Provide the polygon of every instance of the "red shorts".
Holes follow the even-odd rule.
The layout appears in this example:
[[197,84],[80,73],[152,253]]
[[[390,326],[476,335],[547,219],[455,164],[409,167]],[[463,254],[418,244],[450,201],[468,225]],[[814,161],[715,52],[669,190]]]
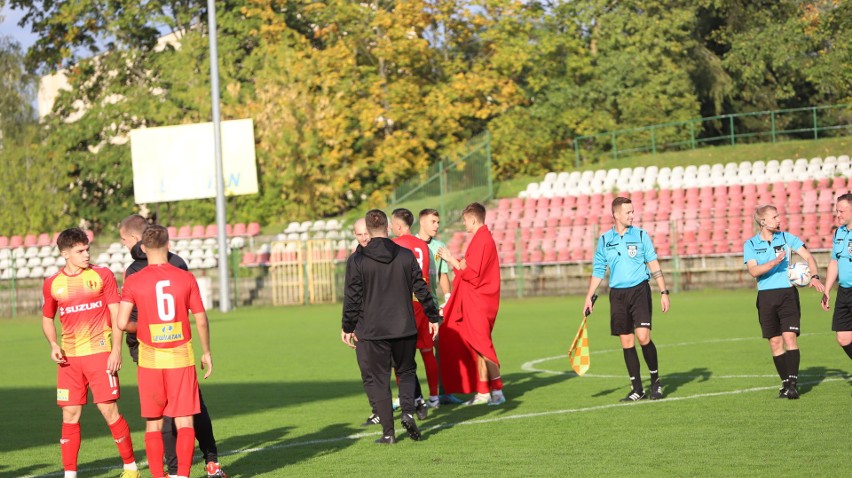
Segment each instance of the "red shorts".
[[196,370],[194,366],[166,369],[158,369],[142,367],[138,367],[138,385],[140,397],[141,416],[145,418],[178,417],[191,416],[200,413],[200,403]]
[[59,365],[57,377],[57,403],[60,407],[67,406],[82,405],[87,403],[88,390],[91,389],[94,403],[103,403],[117,400],[120,396],[120,392],[118,376],[107,373],[107,363],[110,351],[90,355],[75,357],[66,357],[66,363]]
[[430,323],[427,316],[424,311],[422,305],[418,302],[414,302],[413,305],[416,325],[418,330],[416,347],[419,349],[430,349],[434,347],[434,341],[429,330],[429,325]]

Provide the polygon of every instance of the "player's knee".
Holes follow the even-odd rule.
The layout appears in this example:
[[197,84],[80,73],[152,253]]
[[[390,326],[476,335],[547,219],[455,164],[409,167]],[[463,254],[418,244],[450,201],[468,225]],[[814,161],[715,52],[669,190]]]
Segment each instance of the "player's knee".
[[845,347],[851,344],[852,344],[852,335],[847,336],[839,335],[838,333],[837,340],[838,344],[842,347]]
[[118,409],[116,402],[112,402],[102,403],[97,404],[99,410],[104,418],[108,424],[111,424],[118,420],[120,415]]
[[63,422],[71,424],[78,423],[81,417],[82,410],[82,406],[66,406],[62,408],[63,418]]

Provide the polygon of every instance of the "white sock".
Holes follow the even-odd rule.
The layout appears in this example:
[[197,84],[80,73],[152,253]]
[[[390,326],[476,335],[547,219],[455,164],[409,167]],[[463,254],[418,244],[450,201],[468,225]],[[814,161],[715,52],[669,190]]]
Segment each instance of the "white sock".
[[439,397],[436,395],[430,395],[429,398],[430,401],[434,401],[439,400]]
[[64,478],[77,478],[77,471],[65,471]]
[[137,471],[138,471],[138,468],[136,463],[135,461],[128,464],[124,464],[124,470]]

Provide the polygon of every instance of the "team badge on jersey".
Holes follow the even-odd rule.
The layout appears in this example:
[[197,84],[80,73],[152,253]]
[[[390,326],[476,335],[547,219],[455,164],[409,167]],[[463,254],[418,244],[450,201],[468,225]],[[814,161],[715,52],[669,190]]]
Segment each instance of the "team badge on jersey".
[[69,399],[69,389],[57,389],[57,401],[68,401]]
[[628,256],[632,258],[636,257],[638,252],[638,246],[636,245],[628,245],[627,248]]
[[88,279],[85,283],[88,289],[93,290],[98,290],[100,287],[100,281],[98,281],[94,279]]
[[849,241],[847,244],[847,250],[851,257],[852,255],[852,241]]

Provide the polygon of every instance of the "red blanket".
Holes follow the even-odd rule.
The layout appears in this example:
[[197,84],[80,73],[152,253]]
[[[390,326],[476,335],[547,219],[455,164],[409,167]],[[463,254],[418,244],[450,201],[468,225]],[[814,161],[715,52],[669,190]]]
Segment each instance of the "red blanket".
[[488,228],[483,225],[475,233],[465,254],[466,266],[465,270],[455,270],[452,294],[444,309],[444,320],[440,329],[438,342],[440,363],[441,379],[446,393],[471,393],[475,391],[478,379],[477,364],[477,353],[499,365],[491,336],[499,306],[500,292],[500,271],[496,245]]

